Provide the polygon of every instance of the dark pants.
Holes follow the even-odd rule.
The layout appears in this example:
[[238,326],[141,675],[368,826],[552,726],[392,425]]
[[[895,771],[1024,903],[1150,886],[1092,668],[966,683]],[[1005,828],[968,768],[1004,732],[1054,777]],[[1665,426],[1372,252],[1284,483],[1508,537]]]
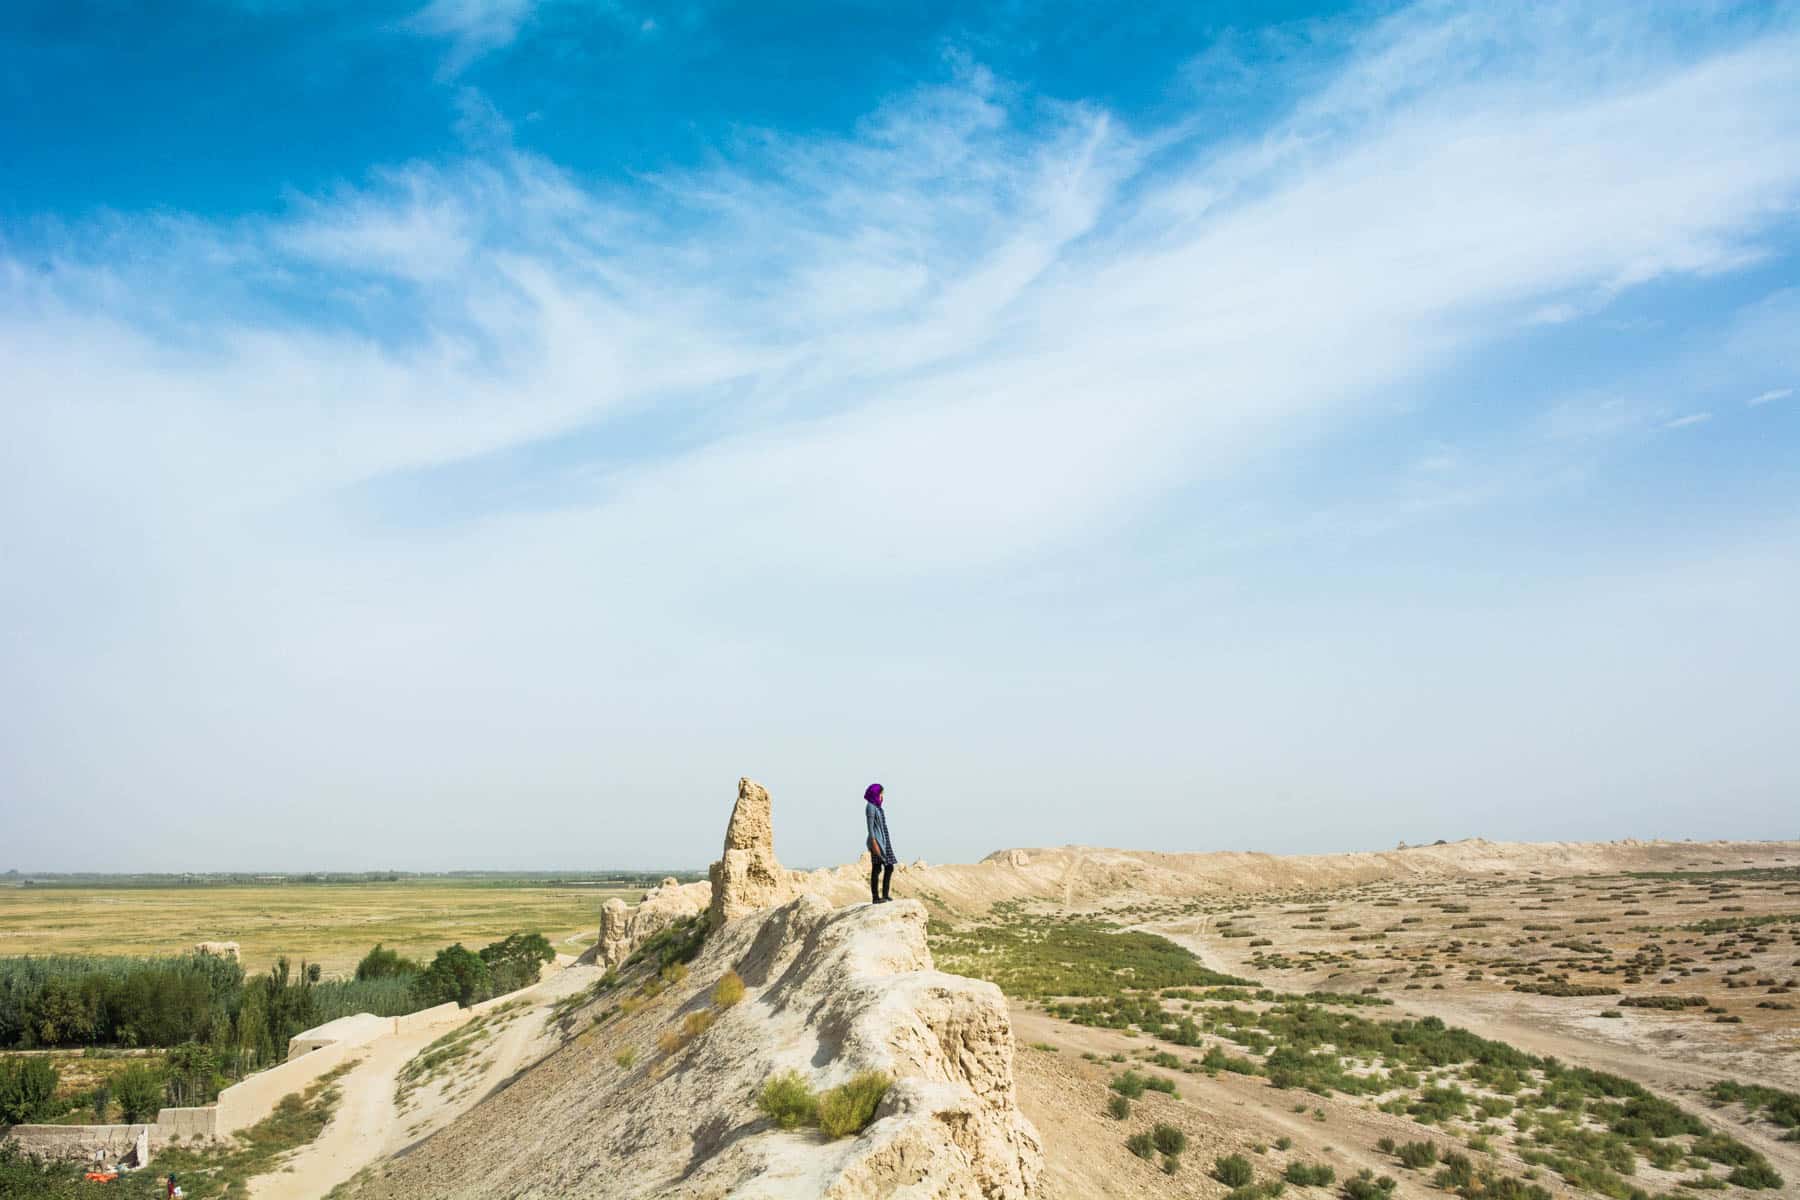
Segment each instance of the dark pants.
[[893,866],[884,862],[879,857],[872,859],[871,874],[871,888],[872,902],[888,898],[893,870]]

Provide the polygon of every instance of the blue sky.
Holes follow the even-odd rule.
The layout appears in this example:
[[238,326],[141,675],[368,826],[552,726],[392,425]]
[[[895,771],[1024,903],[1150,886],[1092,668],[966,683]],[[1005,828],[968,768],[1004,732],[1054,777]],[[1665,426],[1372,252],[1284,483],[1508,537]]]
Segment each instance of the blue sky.
[[0,15],[0,562],[0,839],[19,868],[585,866],[706,862],[741,773],[772,787],[783,858],[814,865],[852,856],[861,787],[886,782],[903,854],[962,860],[1018,843],[1323,852],[1443,838],[1794,837],[1800,683],[1800,14],[1789,4],[1665,6],[1141,5],[1127,19],[1083,5],[651,5],[469,0],[394,5],[221,2],[183,5],[22,4]]

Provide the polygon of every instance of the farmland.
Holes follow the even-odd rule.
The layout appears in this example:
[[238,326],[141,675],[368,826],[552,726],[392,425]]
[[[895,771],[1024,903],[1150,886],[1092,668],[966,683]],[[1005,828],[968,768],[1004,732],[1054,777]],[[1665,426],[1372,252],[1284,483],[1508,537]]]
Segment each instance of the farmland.
[[84,887],[0,887],[0,956],[66,954],[168,955],[183,952],[202,941],[236,941],[247,972],[265,971],[279,957],[320,964],[327,976],[348,974],[377,941],[412,957],[428,959],[440,948],[455,941],[477,946],[519,930],[540,930],[563,953],[577,953],[594,938],[600,907],[612,895],[635,903],[643,887],[612,884],[560,884],[433,878],[357,884],[282,882],[244,886]]

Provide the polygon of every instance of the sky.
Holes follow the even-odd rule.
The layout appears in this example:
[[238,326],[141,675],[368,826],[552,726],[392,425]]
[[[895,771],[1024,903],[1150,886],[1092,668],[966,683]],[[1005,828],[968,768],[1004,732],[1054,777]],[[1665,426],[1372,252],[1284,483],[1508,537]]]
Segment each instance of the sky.
[[960,4],[656,4],[625,0],[171,0],[26,0],[0,8],[0,871],[697,867],[716,857],[739,775],[770,787],[782,860],[812,867],[859,853],[863,787],[882,781],[900,857],[963,862],[1011,845],[1322,852],[1445,839],[1792,838],[1800,826],[1800,9],[1791,4]]

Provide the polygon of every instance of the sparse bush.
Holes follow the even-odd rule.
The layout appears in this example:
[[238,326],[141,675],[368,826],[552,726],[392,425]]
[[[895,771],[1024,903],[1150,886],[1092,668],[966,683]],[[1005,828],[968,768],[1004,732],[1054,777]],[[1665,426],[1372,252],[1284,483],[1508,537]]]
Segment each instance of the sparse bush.
[[1429,1141],[1415,1141],[1400,1145],[1396,1153],[1403,1166],[1416,1170],[1435,1165],[1438,1160],[1438,1151],[1436,1145]]
[[1750,1164],[1734,1167],[1727,1177],[1727,1182],[1731,1185],[1748,1189],[1777,1189],[1783,1187],[1784,1183],[1783,1177],[1765,1160]]
[[1139,1099],[1146,1089],[1146,1078],[1133,1071],[1128,1070],[1111,1081],[1109,1086],[1117,1093],[1130,1099]]
[[789,1071],[767,1080],[758,1098],[758,1109],[783,1129],[791,1130],[813,1122],[817,1117],[819,1102],[817,1096],[797,1071]]
[[1162,1162],[1162,1168],[1165,1174],[1172,1175],[1178,1171],[1180,1166],[1180,1160],[1178,1155],[1164,1155]]
[[1151,1134],[1153,1143],[1158,1151],[1168,1156],[1177,1156],[1185,1150],[1187,1142],[1185,1133],[1177,1127],[1166,1123],[1158,1123],[1153,1127]]
[[1389,1176],[1374,1177],[1372,1171],[1364,1169],[1355,1176],[1345,1181],[1342,1192],[1346,1200],[1387,1200],[1394,1190],[1397,1184],[1396,1180]]
[[845,1084],[826,1092],[819,1097],[817,1115],[818,1126],[827,1137],[836,1138],[848,1136],[861,1132],[873,1120],[876,1110],[892,1084],[891,1077],[882,1072],[866,1071],[858,1074]]
[[1307,1164],[1295,1161],[1288,1163],[1283,1175],[1284,1181],[1297,1187],[1322,1187],[1331,1185],[1335,1179],[1335,1171],[1331,1166],[1324,1164]]
[[1284,1135],[1277,1138],[1274,1144],[1277,1150],[1288,1151],[1293,1145],[1292,1138]]
[[1153,1159],[1155,1153],[1153,1143],[1149,1134],[1144,1132],[1140,1132],[1127,1137],[1126,1146],[1131,1153],[1140,1158],[1147,1160]]
[[1254,1174],[1251,1162],[1245,1156],[1234,1154],[1216,1157],[1213,1174],[1214,1178],[1229,1187],[1236,1188],[1250,1184]]
[[618,1051],[614,1057],[615,1062],[619,1067],[629,1070],[634,1066],[637,1060],[637,1051],[635,1047],[627,1046]]
[[1129,1117],[1131,1106],[1130,1102],[1124,1095],[1116,1094],[1109,1098],[1107,1110],[1111,1117],[1118,1120],[1124,1120]]

